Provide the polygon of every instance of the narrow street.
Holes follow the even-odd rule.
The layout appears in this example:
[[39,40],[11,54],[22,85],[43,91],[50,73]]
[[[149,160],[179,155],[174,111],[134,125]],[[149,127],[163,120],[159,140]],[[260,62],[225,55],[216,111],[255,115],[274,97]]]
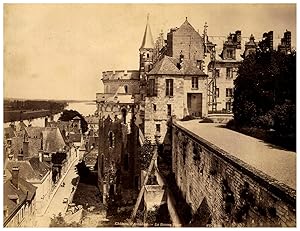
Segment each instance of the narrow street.
[[[72,179],[76,178],[78,176],[75,170],[75,166],[78,162],[78,160],[75,160],[69,170],[66,174],[63,181],[65,183],[65,187],[59,187],[54,196],[50,202],[48,207],[45,212],[43,216],[37,217],[37,222],[36,227],[49,227],[51,219],[55,214],[56,216],[60,213],[64,214],[67,208],[69,201],[70,196],[72,192],[72,187],[73,187],[72,183]],[[64,198],[68,198],[68,202],[67,203],[63,203]]]

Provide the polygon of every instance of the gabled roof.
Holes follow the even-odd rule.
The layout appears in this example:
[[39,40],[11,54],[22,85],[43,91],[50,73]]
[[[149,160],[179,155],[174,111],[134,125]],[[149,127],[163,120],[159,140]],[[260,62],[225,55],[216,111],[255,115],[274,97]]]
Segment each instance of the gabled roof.
[[71,120],[80,120],[82,119],[78,116],[76,116]]
[[175,63],[174,65],[174,59],[168,56],[164,56],[163,59],[162,59],[154,65],[153,69],[149,72],[149,75],[160,74],[162,75],[167,74],[171,74],[180,75],[182,74],[178,68],[177,68]]
[[149,22],[149,15],[147,18],[147,23],[144,34],[142,43],[140,49],[146,48],[144,49],[150,48],[154,48],[154,43],[150,27]]
[[188,21],[186,17],[186,20],[185,21],[175,32],[175,33],[179,33],[190,34],[190,32],[195,32],[200,35]]
[[43,179],[45,175],[49,172],[49,168],[48,164],[39,161],[38,157],[34,157],[29,160],[21,161],[7,161],[6,165],[6,169],[7,169],[11,172],[13,167],[19,167],[19,175],[27,181],[39,181]]
[[[4,226],[8,223],[11,218],[11,217],[15,212],[19,210],[19,205],[25,202],[25,200],[30,201],[32,200],[36,192],[37,188],[30,183],[19,177],[18,183],[19,185],[19,189],[18,189],[11,183],[11,179],[7,180],[4,184],[3,190],[4,196],[4,202],[3,206],[7,211],[6,215],[7,214],[4,218]],[[18,198],[18,204],[16,200],[9,199],[12,198]]]
[[167,56],[164,56],[160,61],[155,64],[153,68],[149,73],[149,75],[199,75],[206,75],[203,71],[196,67],[191,61],[187,60],[183,60],[183,62],[180,69],[178,68],[179,64],[179,60],[175,58]]

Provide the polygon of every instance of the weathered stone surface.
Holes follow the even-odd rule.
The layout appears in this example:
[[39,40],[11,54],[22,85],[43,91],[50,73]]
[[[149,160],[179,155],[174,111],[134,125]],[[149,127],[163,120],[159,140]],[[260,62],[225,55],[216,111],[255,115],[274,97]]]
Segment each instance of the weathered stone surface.
[[[173,126],[172,132],[173,144],[172,154],[173,162],[172,168],[175,175],[178,186],[182,191],[187,203],[191,205],[193,212],[197,211],[201,203],[199,198],[205,197],[212,216],[211,224],[214,226],[236,226],[240,227],[249,226],[296,226],[295,201],[295,190],[283,184],[281,184],[273,178],[242,161],[238,158],[210,143],[206,140],[181,126],[176,122]],[[194,147],[199,150],[197,152]]]

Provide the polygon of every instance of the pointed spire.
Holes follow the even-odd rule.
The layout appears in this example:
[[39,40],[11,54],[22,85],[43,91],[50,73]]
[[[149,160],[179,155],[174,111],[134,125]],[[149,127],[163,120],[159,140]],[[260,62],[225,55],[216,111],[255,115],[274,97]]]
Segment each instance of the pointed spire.
[[142,44],[140,48],[140,49],[145,48],[154,48],[154,44],[152,35],[149,23],[149,13],[147,16],[147,24],[145,30],[143,39]]

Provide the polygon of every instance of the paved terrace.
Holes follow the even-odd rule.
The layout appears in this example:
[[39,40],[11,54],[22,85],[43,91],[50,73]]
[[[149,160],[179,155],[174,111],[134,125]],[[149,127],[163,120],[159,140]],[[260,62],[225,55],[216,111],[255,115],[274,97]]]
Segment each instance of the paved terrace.
[[219,125],[221,124],[209,123],[199,123],[199,120],[193,120],[189,121],[176,121],[174,125],[184,128],[190,132],[214,145],[236,158],[244,162],[254,168],[273,178],[279,182],[284,184],[295,190],[296,190],[296,153],[291,151],[287,151],[258,139],[224,128]]

